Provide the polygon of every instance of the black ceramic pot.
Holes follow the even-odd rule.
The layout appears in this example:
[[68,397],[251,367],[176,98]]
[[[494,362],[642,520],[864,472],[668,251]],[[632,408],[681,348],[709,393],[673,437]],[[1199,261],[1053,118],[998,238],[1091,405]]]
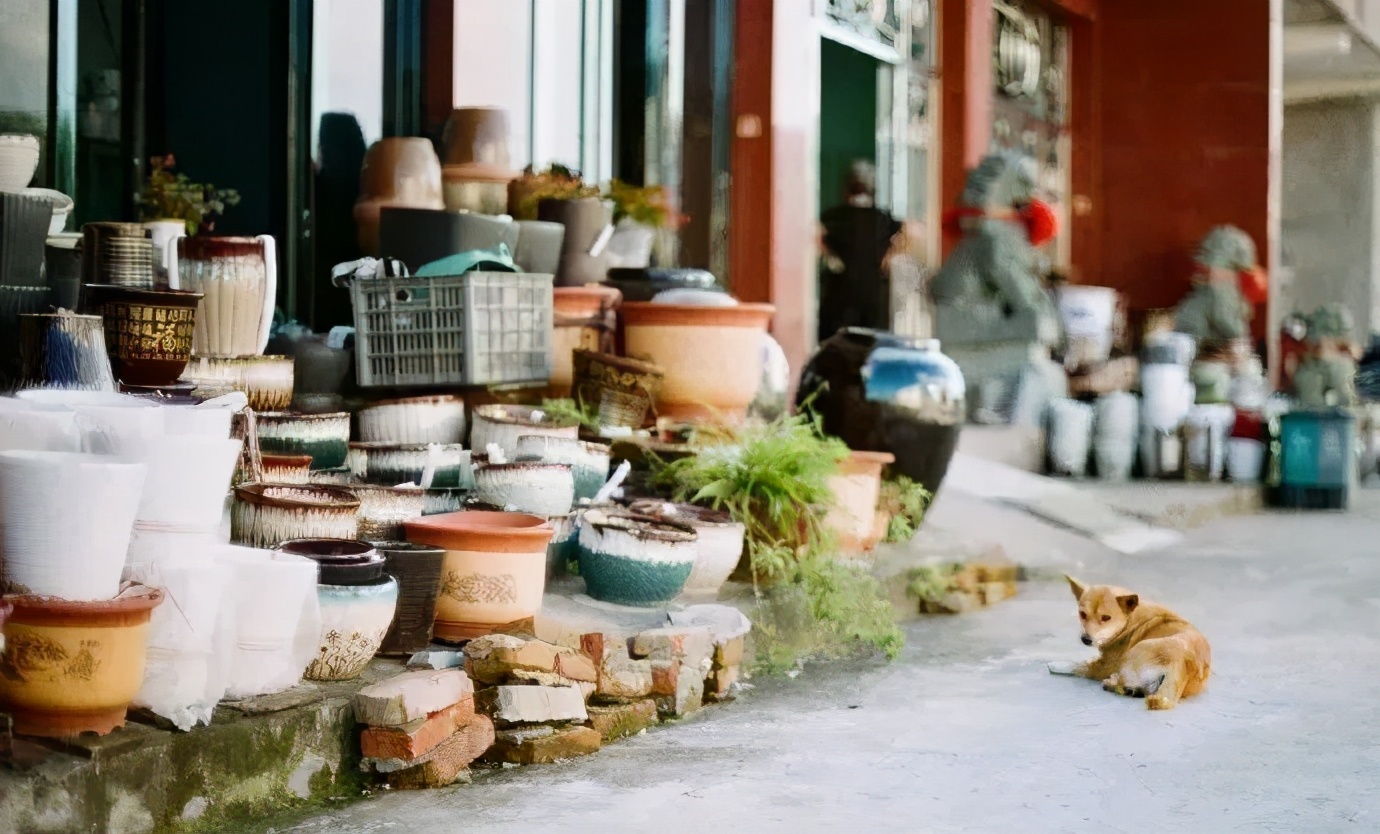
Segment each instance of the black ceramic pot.
[[446,554],[444,549],[427,545],[398,542],[386,542],[375,545],[385,558],[384,570],[399,582],[399,594],[397,608],[393,622],[381,645],[379,653],[387,655],[408,655],[426,649],[431,641],[442,567]]
[[305,557],[316,561],[319,567],[318,585],[364,585],[374,583],[382,577],[384,572],[384,559],[370,543],[352,540],[320,538],[316,539],[295,539],[284,542],[276,548],[285,553]]
[[938,340],[914,340],[888,332],[848,327],[823,343],[804,369],[796,405],[806,405],[822,418],[824,430],[859,451],[891,452],[896,459],[893,469],[936,493],[952,460],[965,414],[965,384],[957,364],[940,352]]
[[0,390],[18,384],[20,377],[20,360],[19,319],[20,315],[46,312],[51,308],[52,292],[49,287],[24,287],[0,285]]
[[615,268],[608,271],[607,284],[617,289],[622,293],[624,301],[650,301],[660,292],[675,289],[691,289],[713,291],[724,291],[713,274],[705,270],[689,268]]

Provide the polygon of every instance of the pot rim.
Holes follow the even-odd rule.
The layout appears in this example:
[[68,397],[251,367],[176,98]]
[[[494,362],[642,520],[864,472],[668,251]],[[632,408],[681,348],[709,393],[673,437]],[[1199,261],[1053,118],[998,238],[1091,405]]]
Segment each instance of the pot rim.
[[498,471],[518,471],[561,470],[570,473],[573,469],[572,464],[552,463],[537,461],[516,461],[502,464],[483,464],[475,468],[476,476],[480,473],[486,473]]
[[[609,444],[562,436],[538,434],[540,435],[520,435],[517,439],[518,444],[527,439],[547,444],[570,444],[577,447],[586,454],[601,455],[611,454],[611,445]],[[514,461],[515,463],[528,462],[542,462],[540,461]]]
[[[157,289],[145,287],[131,287],[109,284],[86,284],[82,287],[89,292],[111,296],[95,303],[99,304],[109,303],[141,303],[147,306],[165,306],[179,308],[195,308],[205,296],[201,293],[178,289]],[[135,301],[141,297],[154,297],[152,301]]]
[[585,513],[581,523],[600,530],[614,529],[628,534],[641,540],[651,540],[670,544],[695,542],[699,538],[693,526],[652,515],[645,515],[626,510],[591,510]]
[[[333,564],[346,566],[363,564],[381,560],[376,548],[371,544],[362,540],[326,537],[300,537],[283,541],[273,548],[274,550],[311,559],[321,564]],[[289,549],[290,545],[300,548],[309,544],[317,544],[345,549],[347,545],[355,547],[347,548],[360,551],[358,555],[351,555],[328,553],[315,553]]]
[[31,618],[83,617],[92,618],[107,615],[149,613],[163,601],[165,594],[161,589],[136,583],[128,586],[112,599],[93,601],[75,601],[48,595],[30,594],[13,594],[0,596],[0,601],[11,606],[13,610],[7,618],[11,621],[24,622],[26,613]]
[[460,443],[432,444],[404,444],[381,441],[351,441],[348,445],[351,450],[413,452],[426,451],[432,446],[438,446],[444,451],[465,451],[464,444]]
[[549,539],[554,532],[544,517],[526,513],[475,510],[438,514],[404,521],[403,525],[410,536],[414,530],[424,533],[493,535],[532,540]]
[[[287,509],[324,509],[359,510],[360,500],[343,487],[310,483],[301,484],[250,483],[235,487],[235,499],[258,506],[274,506]],[[328,500],[316,500],[300,497],[286,497],[265,494],[269,489],[281,491],[307,492]]]
[[776,312],[775,305],[760,303],[743,303],[730,307],[710,307],[691,305],[660,304],[653,302],[625,302],[621,308],[625,327],[649,326],[672,327],[697,326],[727,327],[766,330]]
[[[539,428],[578,428],[578,422],[557,419],[545,414],[539,422],[531,419],[530,414],[543,410],[537,407],[509,404],[491,403],[475,407],[474,414],[476,421],[481,418],[491,423]],[[513,412],[521,412],[527,416],[515,416]]]
[[875,470],[894,464],[896,459],[893,453],[862,450],[852,450],[847,457],[840,462],[839,469],[840,474],[870,474]]
[[660,378],[664,377],[664,368],[652,362],[631,357],[625,357],[583,349],[575,349],[573,353],[575,359],[609,366],[621,371],[641,375],[648,375]]
[[348,421],[350,412],[337,412],[315,413],[283,411],[256,412],[256,421],[280,421],[284,422],[303,421],[320,421],[344,419]]
[[447,550],[439,546],[413,542],[392,540],[394,541],[382,541],[374,544],[375,549],[385,556],[397,555],[402,556],[444,554]]
[[[692,527],[728,528],[738,526],[743,526],[741,522],[734,521],[730,513],[726,511],[702,507],[698,505],[661,500],[653,498],[635,499],[627,505],[628,511],[640,515],[644,515],[656,518],[667,518],[671,521]],[[672,507],[675,512],[669,515],[663,515],[658,509],[666,506]]]
[[379,575],[368,580],[349,584],[331,583],[318,581],[317,586],[318,591],[323,588],[332,589],[347,589],[364,588],[384,586],[390,584],[399,584],[397,578],[386,572],[381,572]]
[[261,453],[260,460],[265,467],[269,466],[269,461],[274,461],[278,467],[284,467],[309,466],[313,458],[309,455],[276,454],[272,453]]
[[465,403],[464,398],[458,395],[450,394],[439,394],[410,397],[395,398],[375,401],[369,403],[359,409],[359,414],[381,407],[403,405],[427,405],[456,404],[463,407]]

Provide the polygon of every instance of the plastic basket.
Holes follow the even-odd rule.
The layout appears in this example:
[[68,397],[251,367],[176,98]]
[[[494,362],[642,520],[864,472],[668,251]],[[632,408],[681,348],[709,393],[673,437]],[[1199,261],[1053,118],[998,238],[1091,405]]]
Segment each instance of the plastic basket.
[[552,370],[553,275],[516,273],[470,272],[455,277],[389,277],[353,280],[351,286],[356,332],[356,380],[364,388],[451,385],[483,385],[548,381]]

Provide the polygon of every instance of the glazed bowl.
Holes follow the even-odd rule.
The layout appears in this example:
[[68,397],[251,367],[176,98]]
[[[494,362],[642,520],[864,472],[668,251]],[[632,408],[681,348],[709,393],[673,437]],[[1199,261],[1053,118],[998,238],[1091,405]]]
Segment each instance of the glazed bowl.
[[250,407],[259,412],[280,411],[289,407],[293,398],[294,376],[294,363],[291,357],[277,355],[224,358],[193,355],[182,375],[183,379],[195,383],[197,395],[216,396],[239,390],[247,395]]
[[403,536],[403,523],[408,520],[422,517],[427,494],[419,487],[409,486],[358,485],[352,484],[343,487],[360,500],[360,505],[357,535],[361,540],[371,542],[395,540]]
[[97,284],[85,286],[87,311],[101,315],[104,323],[106,344],[117,381],[137,386],[161,386],[176,383],[190,360],[196,312],[202,295],[173,289],[162,291]]
[[533,462],[521,462],[508,464],[491,464],[475,469],[474,498],[483,503],[513,511],[547,517],[567,515],[571,510],[575,499],[575,481],[570,465]]
[[260,548],[271,548],[289,540],[303,538],[356,539],[360,501],[342,488],[311,485],[276,485],[259,483],[235,487],[231,515],[231,534],[233,543]]
[[570,466],[573,474],[576,499],[592,499],[608,479],[611,460],[610,446],[602,444],[545,435],[524,435],[518,439],[514,458],[516,462],[537,462]]
[[466,488],[473,484],[470,452],[458,443],[442,445],[434,444],[350,443],[348,465],[355,476],[369,483],[391,486],[402,484],[421,484],[429,466],[432,471],[431,481],[426,487],[439,489]]
[[460,444],[464,441],[466,426],[465,403],[462,397],[451,395],[437,395],[380,401],[361,408],[358,413],[360,439],[365,442],[400,444]]
[[26,188],[36,172],[40,157],[40,142],[36,136],[19,134],[0,134],[0,191],[7,192],[19,191]]
[[578,536],[580,575],[585,579],[587,595],[597,600],[630,606],[652,606],[668,602],[681,594],[697,560],[698,536],[693,528],[655,518],[627,513],[589,510],[582,519]]
[[287,412],[269,412],[256,415],[260,451],[277,454],[310,455],[312,459],[311,470],[327,470],[341,467],[346,464],[349,450],[350,416],[348,412],[320,414],[302,414]]
[[688,504],[677,504],[645,499],[632,502],[629,506],[631,513],[657,518],[693,527],[698,537],[698,545],[695,563],[682,591],[684,597],[714,597],[739,564],[744,552],[746,526],[733,520],[729,513]]
[[525,435],[546,435],[574,439],[578,437],[579,427],[577,423],[552,418],[537,408],[519,405],[492,404],[480,406],[474,410],[470,447],[476,454],[487,454],[489,444],[497,445],[509,458],[516,454],[518,438]]

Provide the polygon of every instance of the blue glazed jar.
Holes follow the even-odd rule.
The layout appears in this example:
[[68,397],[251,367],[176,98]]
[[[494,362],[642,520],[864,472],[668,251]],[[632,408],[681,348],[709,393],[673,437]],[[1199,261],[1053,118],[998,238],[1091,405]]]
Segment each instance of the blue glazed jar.
[[821,345],[804,370],[796,404],[807,407],[821,418],[824,430],[858,451],[890,452],[897,458],[892,471],[904,474],[933,492],[938,490],[954,454],[965,415],[965,382],[958,365],[941,352],[939,341],[914,339],[888,332],[859,328],[845,328]]

